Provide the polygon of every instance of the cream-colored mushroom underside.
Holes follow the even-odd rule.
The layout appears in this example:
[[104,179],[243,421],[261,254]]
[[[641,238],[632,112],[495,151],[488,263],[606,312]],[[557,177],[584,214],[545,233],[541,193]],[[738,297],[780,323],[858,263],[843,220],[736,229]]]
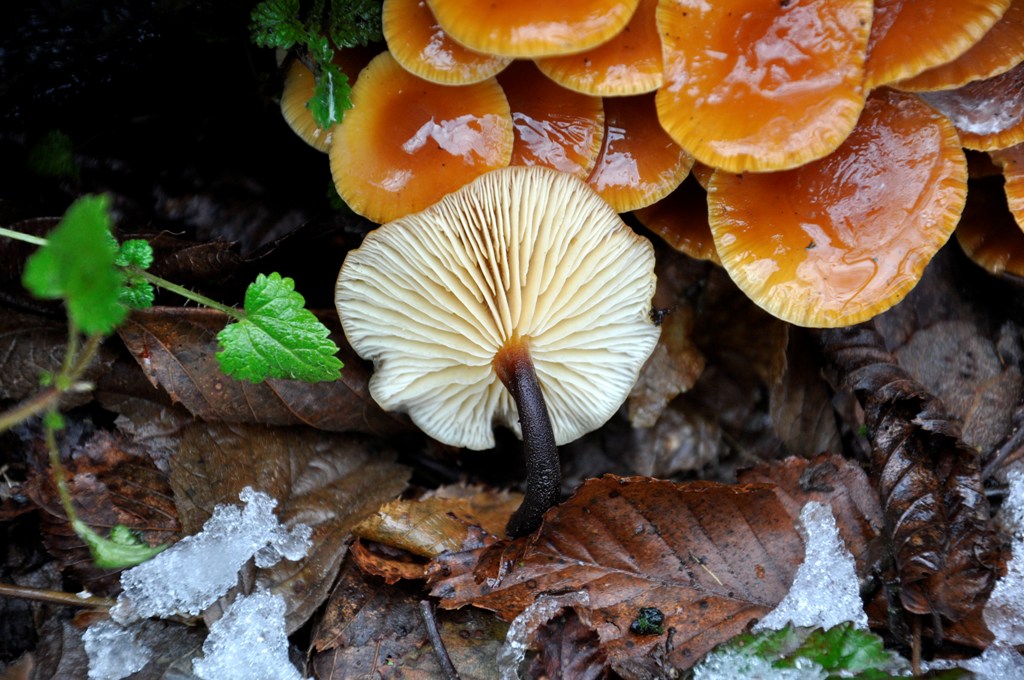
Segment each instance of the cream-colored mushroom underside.
[[625,399],[660,333],[649,317],[655,283],[653,249],[647,240],[635,234],[604,201],[576,177],[539,167],[513,167],[488,173],[424,211],[393,221],[368,234],[362,246],[348,255],[339,276],[336,300],[344,331],[355,351],[376,364],[369,386],[372,396],[384,409],[406,411],[421,429],[443,443],[477,449],[494,447],[493,425],[500,422],[520,434],[516,407],[491,365],[496,352],[513,336],[527,341],[559,445],[570,441],[606,422]]

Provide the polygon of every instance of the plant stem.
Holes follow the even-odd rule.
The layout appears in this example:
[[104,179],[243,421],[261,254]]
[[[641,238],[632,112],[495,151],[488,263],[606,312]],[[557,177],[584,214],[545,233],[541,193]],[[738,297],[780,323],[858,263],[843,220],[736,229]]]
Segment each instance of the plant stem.
[[132,266],[126,268],[128,272],[138,275],[150,283],[207,307],[220,311],[238,320],[244,320],[244,314],[236,309],[222,304],[212,299],[192,291],[184,287],[169,281],[140,268]]
[[47,239],[4,228],[0,228],[0,236],[4,236],[16,240],[39,246],[44,246],[48,244]]
[[73,342],[69,336],[69,346],[61,372],[55,377],[53,386],[18,404],[9,410],[0,414],[0,432],[4,432],[20,422],[54,408],[63,394],[79,389],[79,380],[97,353],[103,339],[103,335],[94,335],[89,337],[82,349],[72,360],[68,360],[77,345],[77,336]]
[[506,534],[513,538],[529,534],[540,526],[544,513],[559,502],[561,486],[560,462],[549,416],[544,399],[528,349],[523,341],[514,341],[500,350],[494,361],[496,373],[512,396],[516,404],[522,432],[527,473],[525,498],[506,526]]
[[113,599],[89,595],[85,597],[70,593],[29,587],[12,584],[0,583],[0,596],[11,597],[76,607],[94,607],[106,609],[113,607],[115,603]]

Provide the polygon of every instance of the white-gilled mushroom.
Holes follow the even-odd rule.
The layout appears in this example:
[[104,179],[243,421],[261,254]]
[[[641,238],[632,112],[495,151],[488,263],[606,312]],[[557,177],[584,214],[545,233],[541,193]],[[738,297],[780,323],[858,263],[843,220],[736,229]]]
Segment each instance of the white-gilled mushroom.
[[522,535],[536,528],[544,512],[558,500],[560,484],[557,447],[607,422],[625,399],[660,333],[649,317],[655,284],[653,247],[632,231],[604,201],[577,177],[537,166],[504,168],[487,173],[423,211],[400,218],[369,233],[360,248],[349,253],[339,275],[336,302],[346,336],[355,350],[376,365],[368,388],[384,409],[405,411],[425,433],[446,444],[482,450],[494,446],[493,424],[504,424],[523,436],[527,462],[527,497],[508,525],[509,535]]

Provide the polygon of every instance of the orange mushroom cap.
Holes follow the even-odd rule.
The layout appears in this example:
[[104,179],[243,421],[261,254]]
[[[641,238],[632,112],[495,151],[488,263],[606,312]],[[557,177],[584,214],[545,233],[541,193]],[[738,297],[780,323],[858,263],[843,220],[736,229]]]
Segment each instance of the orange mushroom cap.
[[485,53],[510,57],[529,58],[575,53],[590,49],[612,38],[625,27],[636,8],[639,0],[519,0],[515,2],[478,2],[474,0],[426,0],[440,25],[453,38],[470,49]]
[[966,162],[954,129],[946,118],[921,102],[916,96],[881,89],[870,97],[856,129],[836,152],[826,158],[787,172],[737,175],[717,170],[709,186],[709,219],[719,257],[730,276],[754,302],[776,316],[800,326],[833,327],[858,323],[888,309],[911,291],[929,261],[954,230],[966,197]]
[[700,162],[733,172],[770,171],[795,167],[835,151],[853,128],[864,104],[863,69],[872,12],[872,0],[814,0],[702,2],[695,0],[662,0],[656,16],[662,37],[665,83],[657,92],[659,120],[672,137]]
[[588,51],[571,55],[536,59],[537,66],[550,78],[564,87],[582,93],[601,96],[621,96],[639,94],[654,91],[663,84],[661,45],[655,16],[658,0],[641,0],[627,27],[612,39]]
[[511,165],[540,165],[572,174],[585,180],[596,163],[604,133],[604,108],[600,98],[568,91],[547,78],[530,61],[517,61],[499,75],[498,80],[509,102],[515,134]]
[[977,43],[955,60],[928,70],[910,79],[900,81],[895,85],[900,89],[914,91],[930,91],[956,88],[975,80],[990,78],[1005,72],[1024,61],[1024,1],[1016,0],[1002,17]]
[[330,150],[331,173],[340,196],[356,212],[376,222],[386,222],[423,209],[487,171],[506,166],[511,158],[513,140],[512,121],[506,98],[496,80],[490,79],[476,84],[456,87],[439,85],[421,79],[404,70],[387,51],[374,59],[362,72],[351,94],[353,107],[335,129]]
[[963,146],[971,149],[988,151],[1006,148],[1024,142],[1024,62],[1007,72],[989,79],[974,81],[958,89],[919,93],[922,98],[950,118],[959,133]]
[[485,80],[495,75],[507,66],[511,59],[472,51],[457,43],[442,30],[424,0],[384,0],[382,12],[383,35],[392,54],[400,65],[421,78],[434,82],[452,85],[471,84]]
[[[315,81],[313,73],[299,59],[293,59],[286,72],[281,100],[281,111],[286,121],[293,131],[309,145],[324,153],[328,152],[333,128],[326,130],[319,127],[314,120],[307,106],[314,93]],[[347,77],[350,85],[355,83],[360,72],[379,50],[371,48],[356,47],[336,51],[333,61]]]
[[899,80],[913,77],[924,71],[956,59],[981,39],[999,20],[1010,4],[1009,0],[875,0],[874,17],[865,68],[865,85],[869,89]]
[[959,225],[956,230],[956,238],[964,252],[977,264],[995,275],[1009,274],[1024,278],[1024,232],[1006,207],[996,181],[972,182],[970,197]]
[[587,181],[617,212],[625,212],[648,206],[667,195],[680,184],[689,172],[694,160],[659,126],[654,97],[651,93],[632,97],[605,99],[605,135],[596,164]]
[[993,151],[989,154],[992,158],[1002,169],[1004,177],[1004,187],[1008,208],[1023,232],[1024,230],[1024,143],[1006,149]]
[[694,172],[673,191],[652,205],[635,211],[634,215],[641,224],[660,237],[674,249],[696,259],[707,260],[721,266],[708,221],[707,200],[706,192],[697,179]]

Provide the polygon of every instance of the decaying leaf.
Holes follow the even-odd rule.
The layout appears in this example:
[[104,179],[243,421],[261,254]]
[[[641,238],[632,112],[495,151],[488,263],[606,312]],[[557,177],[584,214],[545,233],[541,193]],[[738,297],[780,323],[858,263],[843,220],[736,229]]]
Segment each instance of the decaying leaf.
[[883,514],[877,495],[867,475],[858,464],[835,454],[823,454],[809,460],[795,456],[763,464],[737,473],[738,482],[746,484],[769,483],[774,485],[774,491],[791,516],[798,517],[806,502],[815,501],[830,505],[841,537],[856,561],[858,576],[865,578],[876,565],[878,557],[876,543],[883,530]]
[[217,334],[229,320],[224,314],[210,310],[167,308],[155,308],[134,313],[119,330],[121,337],[152,383],[166,390],[174,401],[180,402],[194,415],[205,420],[273,425],[306,425],[327,431],[387,434],[410,428],[407,419],[382,411],[368,394],[369,370],[342,339],[335,318],[331,337],[341,349],[339,357],[345,365],[340,381],[312,384],[297,381],[272,379],[256,385],[230,379],[221,372],[215,358]]
[[[714,646],[743,630],[749,622],[767,613],[785,596],[803,556],[803,545],[790,516],[769,485],[726,485],[707,482],[676,483],[640,478],[623,478],[608,476],[587,482],[570,500],[548,512],[538,533],[471,553],[443,555],[431,567],[432,594],[442,598],[441,607],[456,608],[469,604],[491,610],[510,621],[543,594],[583,591],[589,596],[591,620],[613,667],[635,657],[661,657],[674,668],[686,669]],[[664,635],[639,635],[629,630],[640,608],[655,608],[664,613]]]
[[255,584],[284,596],[287,605],[286,622],[289,633],[301,626],[326,598],[346,552],[346,540],[353,525],[404,490],[409,471],[393,462],[394,455],[362,440],[297,428],[274,428],[258,426],[197,423],[184,431],[179,451],[171,461],[171,483],[185,533],[196,533],[218,503],[236,503],[239,491],[247,485],[278,500],[277,513],[283,524],[304,523],[312,527],[313,548],[305,558],[297,562],[282,560],[273,567],[256,571]]
[[[324,617],[314,631],[310,654],[313,672],[317,678],[353,678],[372,677],[388,679],[429,680],[440,677],[440,670],[418,609],[418,603],[422,596],[418,587],[402,584],[387,586],[380,579],[362,574],[348,560],[341,572],[337,585],[325,607]],[[452,661],[463,680],[492,680],[497,677],[495,660],[508,626],[488,613],[468,608],[458,612],[436,611],[439,632]]]
[[949,418],[942,403],[908,375],[884,347],[879,334],[867,325],[823,332],[822,341],[826,358],[832,363],[844,384],[853,390],[862,405],[872,447],[872,478],[877,480],[879,494],[885,513],[885,527],[900,579],[900,601],[908,611],[919,614],[937,613],[953,621],[963,618],[986,597],[993,584],[998,549],[989,518],[989,507],[980,478],[978,454],[962,443],[958,426]]
[[537,631],[536,644],[540,651],[531,664],[530,678],[573,678],[579,680],[600,680],[608,675],[607,658],[599,643],[598,635],[591,627],[583,623],[575,611],[570,609],[561,616],[547,623]]
[[[100,431],[66,442],[69,452],[64,461],[69,489],[76,512],[81,520],[105,537],[117,523],[136,531],[143,541],[153,546],[174,541],[182,535],[177,514],[166,479],[138,446],[125,438]],[[25,490],[43,510],[42,519],[43,542],[65,570],[97,594],[106,596],[119,588],[117,572],[93,566],[89,550],[67,522],[49,466],[36,470]]]
[[460,489],[470,491],[467,487],[450,487],[439,488],[434,494],[418,500],[396,500],[384,505],[353,529],[353,533],[363,538],[404,550],[423,557],[433,558],[447,551],[451,552],[469,549],[467,539],[474,535],[472,527],[479,527],[492,536],[504,536],[504,528],[509,518],[522,501],[522,494],[479,490],[469,495],[456,495]]
[[805,331],[797,327],[787,327],[788,340],[781,364],[774,366],[776,373],[771,384],[770,399],[770,412],[774,430],[791,454],[807,457],[840,450],[840,439],[827,384],[820,372],[820,359],[817,355],[817,350]]

